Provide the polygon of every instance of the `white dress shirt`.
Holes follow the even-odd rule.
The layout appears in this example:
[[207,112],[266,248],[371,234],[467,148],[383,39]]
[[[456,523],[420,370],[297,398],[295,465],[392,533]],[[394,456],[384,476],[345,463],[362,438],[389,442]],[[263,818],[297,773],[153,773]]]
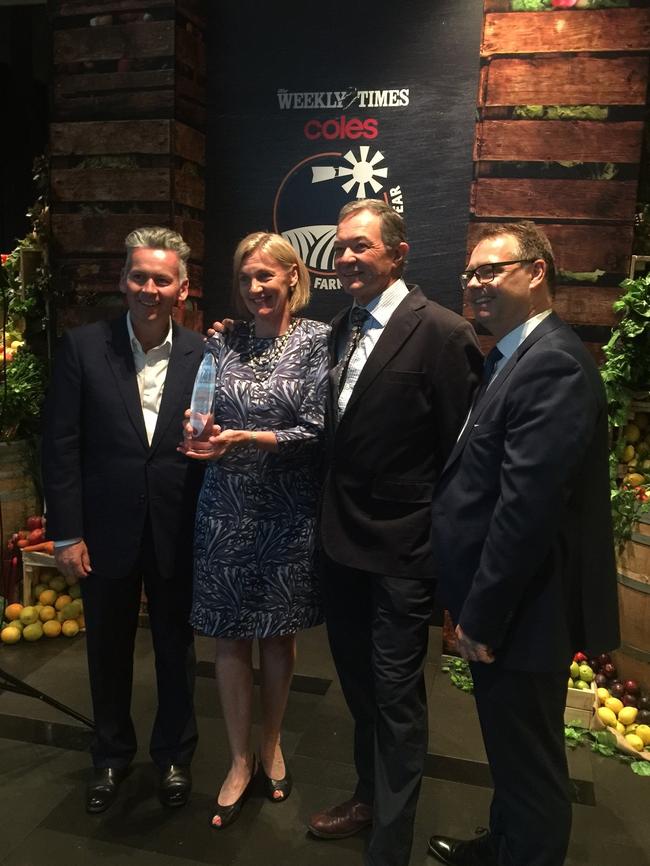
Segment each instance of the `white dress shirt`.
[[513,329],[498,341],[496,345],[501,352],[502,356],[496,364],[488,386],[489,389],[496,376],[516,350],[540,323],[551,314],[552,309],[547,309],[541,313],[531,317],[522,324]]
[[[365,308],[370,315],[362,327],[361,338],[357,347],[351,357],[343,387],[339,395],[338,403],[339,417],[343,414],[348,403],[354,387],[367,360],[378,341],[385,327],[395,310],[408,294],[408,289],[403,279],[398,279],[376,297],[367,304]],[[345,346],[349,329],[341,328],[337,347],[339,359]]]
[[151,445],[156,425],[164,388],[172,345],[172,337],[171,318],[165,339],[157,346],[145,352],[134,333],[131,321],[130,312],[127,312],[127,327],[136,370],[138,387],[148,441]]

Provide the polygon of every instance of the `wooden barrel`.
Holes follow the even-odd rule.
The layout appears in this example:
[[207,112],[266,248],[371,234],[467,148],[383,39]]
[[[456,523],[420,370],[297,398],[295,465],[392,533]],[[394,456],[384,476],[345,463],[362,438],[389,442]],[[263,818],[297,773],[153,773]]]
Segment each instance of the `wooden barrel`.
[[616,661],[620,677],[638,680],[645,686],[646,690],[650,689],[650,515],[645,514],[635,526],[632,536],[618,558],[618,593],[620,613],[621,639],[621,648],[616,654]]
[[2,520],[2,547],[4,552],[7,541],[13,532],[24,528],[28,516],[41,513],[41,503],[34,483],[31,464],[32,459],[28,445],[25,441],[13,441],[11,442],[0,442],[0,512]]

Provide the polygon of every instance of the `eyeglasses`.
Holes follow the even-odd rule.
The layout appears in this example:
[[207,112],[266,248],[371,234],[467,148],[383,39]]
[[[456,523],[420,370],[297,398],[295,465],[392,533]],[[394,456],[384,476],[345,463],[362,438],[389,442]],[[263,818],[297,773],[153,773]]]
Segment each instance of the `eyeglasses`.
[[487,284],[493,281],[497,273],[494,269],[513,264],[533,263],[534,259],[520,259],[507,261],[483,264],[474,269],[466,270],[460,274],[460,282],[464,291],[473,277],[475,277],[481,285]]

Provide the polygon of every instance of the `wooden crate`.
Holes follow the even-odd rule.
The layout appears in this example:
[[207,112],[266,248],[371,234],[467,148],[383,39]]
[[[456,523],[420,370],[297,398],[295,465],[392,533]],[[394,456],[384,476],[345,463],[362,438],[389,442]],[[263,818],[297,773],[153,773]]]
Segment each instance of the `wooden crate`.
[[202,320],[195,302],[202,294],[205,140],[205,4],[199,0],[113,0],[107,3],[54,0],[54,121],[50,128],[50,197],[54,266],[69,300],[57,317],[59,328],[115,315],[123,309],[117,289],[124,260],[124,238],[132,229],[145,225],[168,225],[181,233],[193,249],[189,268],[191,301],[182,320],[195,328]]
[[[619,284],[628,271],[632,242],[650,55],[650,10],[646,4],[614,9],[556,9],[540,12],[513,12],[510,0],[485,0],[477,120],[474,147],[474,180],[471,194],[468,251],[473,247],[481,230],[491,222],[531,219],[541,222],[552,243],[559,269],[581,273],[605,272],[594,282],[560,279],[555,309],[584,336],[596,355],[616,320],[610,306],[620,293]],[[561,117],[556,107],[598,106],[603,119]]]
[[578,722],[580,726],[589,729],[592,727],[594,712],[595,694],[595,686],[593,682],[589,690],[582,690],[571,687],[567,688],[567,694],[564,718],[565,724],[569,724],[573,722]]

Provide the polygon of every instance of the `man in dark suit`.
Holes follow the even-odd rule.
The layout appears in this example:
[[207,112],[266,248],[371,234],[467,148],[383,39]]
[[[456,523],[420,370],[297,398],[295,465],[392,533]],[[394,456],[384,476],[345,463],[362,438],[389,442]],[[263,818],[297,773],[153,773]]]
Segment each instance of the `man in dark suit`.
[[426,699],[423,672],[432,607],[434,569],[430,549],[430,509],[434,483],[459,433],[482,362],[471,327],[459,316],[428,300],[417,287],[409,290],[401,277],[408,250],[402,218],[379,200],[361,200],[346,205],[341,212],[335,242],[337,275],[355,303],[335,318],[331,335],[330,464],[323,492],[320,533],[326,618],[331,647],[343,691],[355,723],[354,757],[359,780],[352,799],[312,816],[308,827],[317,837],[331,839],[347,837],[372,824],[366,863],[384,866],[406,866],[409,860],[415,810],[427,744]]
[[103,812],[111,803],[136,751],[136,737],[130,714],[134,646],[143,582],[157,666],[158,707],[150,742],[151,757],[161,772],[160,795],[164,804],[172,806],[185,804],[191,788],[190,763],[198,738],[193,706],[194,663],[193,634],[188,622],[191,591],[193,521],[202,468],[175,450],[182,437],[183,413],[190,403],[194,380],[203,352],[202,336],[172,323],[171,309],[188,295],[186,264],[190,250],[178,233],[154,226],[132,232],[126,239],[127,257],[120,285],[128,304],[128,313],[114,322],[100,322],[67,331],[57,357],[45,411],[43,471],[49,535],[55,540],[56,565],[65,575],[80,577],[86,627],[88,661],[96,729],[91,749],[95,771],[87,792],[86,807],[89,812]]
[[489,832],[470,841],[433,836],[429,850],[442,863],[458,866],[562,866],[570,834],[571,812],[563,726],[568,666],[576,649],[599,652],[618,646],[617,592],[609,500],[607,414],[605,394],[596,365],[576,334],[551,311],[555,269],[549,240],[531,223],[490,226],[472,253],[467,269],[461,277],[477,319],[498,341],[486,364],[486,375],[463,430],[439,480],[433,504],[433,545],[441,598],[455,622],[460,652],[471,664],[477,708],[494,784]]

